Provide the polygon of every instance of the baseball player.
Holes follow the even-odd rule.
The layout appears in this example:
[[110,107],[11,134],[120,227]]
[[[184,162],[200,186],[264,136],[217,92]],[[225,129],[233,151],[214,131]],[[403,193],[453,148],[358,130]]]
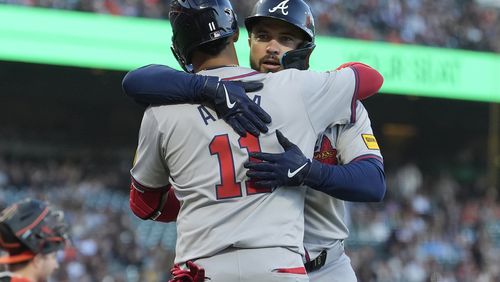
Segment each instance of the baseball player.
[[[178,238],[176,248],[176,263],[182,264],[193,260],[206,270],[206,276],[215,281],[308,281],[302,262],[303,206],[305,188],[287,189],[280,187],[264,189],[256,187],[246,178],[244,165],[250,152],[282,152],[282,148],[304,152],[304,159],[295,159],[289,169],[290,185],[299,186],[308,174],[314,145],[318,134],[332,124],[347,124],[354,120],[352,108],[355,101],[356,75],[351,68],[322,73],[306,71],[288,70],[277,73],[261,74],[250,69],[238,67],[233,43],[239,36],[233,10],[228,0],[206,1],[201,6],[195,1],[173,1],[171,5],[170,16],[173,29],[173,48],[180,62],[188,69],[200,74],[216,76],[226,80],[239,79],[264,82],[264,89],[249,96],[274,117],[268,134],[239,136],[223,121],[217,118],[216,112],[206,106],[190,104],[157,106],[148,108],[145,112],[139,135],[139,143],[135,161],[131,172],[133,179],[130,199],[138,207],[150,208],[147,198],[168,199],[167,184],[171,184],[181,205],[177,219]],[[190,100],[224,105],[231,110],[238,102],[229,100],[225,86],[218,85],[215,97],[195,92]],[[287,135],[296,145],[290,146],[283,134]]]
[[47,281],[52,272],[59,267],[56,257],[56,251],[63,249],[68,239],[67,228],[63,220],[63,212],[58,210],[44,202],[32,199],[26,199],[8,207],[0,213],[0,248],[9,254],[0,258],[0,264],[5,264],[8,268],[9,272],[0,272],[0,282],[43,282]]
[[[353,126],[337,126],[328,128],[317,141],[312,171],[319,171],[321,175],[315,175],[308,184],[313,188],[307,191],[305,225],[306,265],[311,281],[357,281],[350,262],[343,249],[343,241],[349,233],[343,219],[344,211],[344,203],[341,199],[352,201],[381,201],[385,192],[384,174],[381,154],[372,131],[367,113],[363,106],[359,103],[356,110],[359,119]],[[304,1],[293,1],[289,3],[282,1],[265,0],[257,2],[253,14],[244,21],[248,30],[251,50],[251,64],[253,68],[262,72],[275,72],[285,68],[307,69],[309,56],[314,48],[314,27],[310,10]],[[171,101],[170,94],[180,90],[170,83],[158,84],[173,73],[162,66],[152,66],[133,73],[137,83],[128,94],[138,100],[146,103],[150,102],[165,103]],[[279,176],[266,171],[265,163],[255,167],[248,174],[255,177],[267,173],[267,182],[258,181],[255,183],[270,187],[277,186]],[[365,84],[359,93],[361,97],[371,95],[377,92],[381,85],[381,77],[374,75],[373,80],[380,80],[372,86]],[[359,63],[348,63],[339,68],[351,67],[364,75],[365,66]],[[346,179],[347,173],[361,177]],[[187,85],[181,88],[182,92],[194,87]],[[284,156],[274,162],[274,167],[280,164],[278,160],[284,160]],[[146,95],[154,94],[155,101]],[[334,197],[325,197],[324,191]],[[330,181],[320,180],[326,176]],[[305,18],[300,15],[311,15]],[[258,158],[263,156],[251,155]]]
[[[357,120],[353,125],[337,125],[330,127],[320,135],[316,143],[314,159],[308,176],[303,183],[308,186],[305,205],[305,226],[304,243],[306,251],[306,267],[311,281],[319,282],[344,281],[349,282],[357,280],[349,259],[344,252],[343,240],[348,237],[348,230],[344,220],[344,200],[362,202],[381,201],[386,191],[382,155],[372,131],[368,115],[362,104],[358,102],[356,110]],[[314,25],[302,19],[301,15],[311,13],[307,3],[300,1],[261,0],[257,3],[251,16],[246,19],[245,24],[250,35],[251,61],[252,68],[263,72],[270,71],[274,72],[291,67],[302,69],[308,68],[308,59],[314,47]],[[248,165],[248,174],[258,187],[273,187],[277,185],[288,186],[287,179],[276,173],[276,167],[286,168],[288,159],[302,157],[294,155],[297,151],[275,155],[260,153],[251,154],[252,159],[264,161]],[[286,35],[290,25],[303,31],[306,38],[299,47],[291,50],[287,43],[291,40],[278,40]],[[379,90],[381,84],[375,83],[371,85],[363,85],[363,95],[371,95]],[[347,63],[338,68],[350,67],[359,73],[364,71],[364,65],[359,63]],[[325,193],[331,196],[325,198]]]

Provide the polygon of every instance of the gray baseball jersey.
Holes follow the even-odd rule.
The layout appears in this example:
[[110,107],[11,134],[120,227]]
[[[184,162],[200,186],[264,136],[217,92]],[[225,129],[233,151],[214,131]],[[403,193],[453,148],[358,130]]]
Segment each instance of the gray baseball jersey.
[[268,134],[263,134],[258,138],[252,136],[240,137],[222,120],[218,119],[214,111],[201,105],[175,105],[150,107],[145,112],[141,126],[136,157],[131,173],[135,180],[149,188],[162,187],[170,182],[181,204],[177,222],[176,264],[197,258],[211,256],[228,247],[246,248],[284,247],[303,255],[303,218],[305,189],[288,189],[278,188],[273,191],[255,188],[245,175],[246,171],[243,165],[248,159],[248,151],[283,152],[275,137],[275,130],[279,129],[309,157],[313,157],[313,148],[319,133],[329,126],[335,124],[346,124],[354,120],[354,108],[355,76],[351,69],[322,73],[307,71],[288,70],[277,73],[261,74],[247,68],[235,67],[226,67],[200,72],[200,74],[218,76],[225,79],[258,80],[264,83],[263,90],[248,95],[262,106],[273,118]]
[[[368,158],[377,158],[383,160],[379,147],[373,134],[369,117],[367,112],[362,104],[358,101],[356,111],[356,123],[348,125],[339,125],[328,128],[317,141],[315,151],[315,159],[327,164],[346,164],[356,160]],[[330,249],[338,240],[347,238],[348,234],[348,229],[344,221],[345,208],[344,201],[335,198],[313,189],[308,189],[307,192],[305,206],[305,227],[304,244],[311,258],[314,259],[321,251]]]

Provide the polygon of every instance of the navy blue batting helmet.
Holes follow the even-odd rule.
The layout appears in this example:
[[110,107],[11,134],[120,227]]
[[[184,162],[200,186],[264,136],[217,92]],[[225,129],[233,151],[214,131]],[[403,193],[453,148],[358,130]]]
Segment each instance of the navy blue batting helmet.
[[315,39],[315,31],[314,18],[311,10],[307,3],[302,0],[259,0],[254,6],[252,14],[245,19],[245,25],[249,33],[251,32],[254,25],[260,20],[264,18],[268,18],[280,20],[292,25],[300,30],[304,33],[306,40],[304,43],[295,50],[289,51],[282,56],[281,63],[284,68],[309,69],[309,57],[315,47],[314,41]]
[[172,44],[172,50],[180,65],[187,71],[192,71],[191,62],[192,52],[198,47],[206,43],[228,37],[234,34],[238,31],[237,20],[231,4],[229,0],[172,0],[170,8],[169,16],[173,31]]

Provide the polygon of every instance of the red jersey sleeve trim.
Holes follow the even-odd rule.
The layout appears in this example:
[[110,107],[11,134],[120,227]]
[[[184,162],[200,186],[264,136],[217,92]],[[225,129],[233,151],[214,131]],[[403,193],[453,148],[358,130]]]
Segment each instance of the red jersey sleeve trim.
[[354,70],[356,74],[357,86],[357,99],[362,100],[366,99],[372,96],[378,92],[382,86],[384,80],[382,75],[376,70],[372,68],[367,65],[360,63],[355,63],[351,65],[350,64],[350,68]]
[[358,71],[354,68],[350,68],[353,70],[355,77],[355,88],[353,94],[353,96],[351,102],[351,112],[350,123],[354,123],[356,120],[356,107],[357,101],[359,98],[359,90],[360,80]]

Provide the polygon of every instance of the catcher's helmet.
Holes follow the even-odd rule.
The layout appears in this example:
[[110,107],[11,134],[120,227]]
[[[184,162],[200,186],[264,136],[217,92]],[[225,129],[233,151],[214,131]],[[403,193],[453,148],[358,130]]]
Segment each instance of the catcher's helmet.
[[27,260],[37,254],[47,254],[64,248],[65,244],[68,239],[67,226],[64,222],[64,216],[62,211],[55,209],[44,202],[38,200],[26,199],[8,207],[0,213],[0,248],[6,250],[11,256],[0,258],[0,263],[15,263]]
[[192,52],[200,45],[231,36],[238,31],[237,20],[231,4],[228,0],[172,0],[170,8],[169,16],[173,31],[172,44],[171,49],[179,63],[185,71],[192,72],[191,59]]
[[245,19],[245,25],[249,33],[250,33],[255,23],[264,18],[270,18],[283,21],[292,25],[303,31],[306,37],[306,40],[304,44],[295,50],[290,51],[284,54],[282,58],[282,64],[284,68],[288,68],[307,69],[309,66],[309,57],[315,47],[314,41],[315,37],[315,32],[314,19],[310,7],[302,0],[259,0],[254,6],[252,14]]

